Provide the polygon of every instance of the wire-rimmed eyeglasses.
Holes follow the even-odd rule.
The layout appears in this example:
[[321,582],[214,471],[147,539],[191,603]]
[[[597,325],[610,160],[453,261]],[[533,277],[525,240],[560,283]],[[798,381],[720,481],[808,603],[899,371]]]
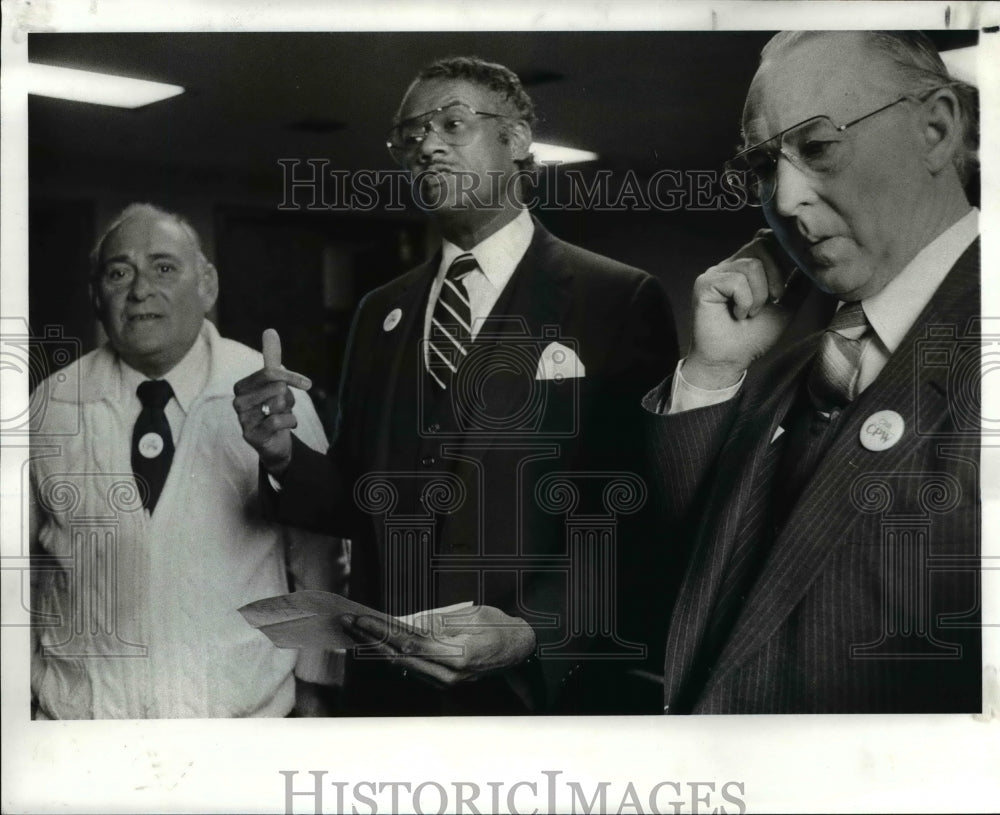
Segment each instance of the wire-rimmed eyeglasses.
[[728,188],[742,192],[750,206],[761,207],[773,198],[777,185],[777,166],[780,157],[784,157],[794,166],[808,175],[816,177],[835,173],[850,163],[853,152],[853,140],[845,133],[852,127],[905,101],[924,102],[932,93],[949,85],[943,85],[927,91],[923,96],[906,94],[874,110],[844,124],[837,125],[825,114],[811,117],[761,142],[741,151],[724,166],[724,183]]
[[470,144],[479,133],[478,117],[497,118],[510,118],[503,114],[476,110],[463,103],[455,102],[406,119],[394,125],[388,134],[386,145],[394,161],[405,167],[430,132],[434,133],[445,143],[451,146],[462,146]]

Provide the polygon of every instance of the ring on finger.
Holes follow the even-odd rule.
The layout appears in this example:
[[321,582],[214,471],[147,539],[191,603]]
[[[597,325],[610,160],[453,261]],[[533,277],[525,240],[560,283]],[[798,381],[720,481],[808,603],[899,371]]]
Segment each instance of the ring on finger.
[[267,418],[271,413],[271,408],[269,404],[265,402],[260,406],[260,410],[263,415]]

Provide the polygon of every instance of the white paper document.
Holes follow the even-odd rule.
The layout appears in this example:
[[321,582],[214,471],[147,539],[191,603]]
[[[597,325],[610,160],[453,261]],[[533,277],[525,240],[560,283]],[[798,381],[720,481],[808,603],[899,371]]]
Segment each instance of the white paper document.
[[305,590],[251,602],[239,609],[245,620],[266,635],[279,648],[316,648],[328,650],[348,650],[357,643],[343,629],[340,621],[341,615],[368,616],[399,624],[418,633],[426,633],[433,615],[453,612],[472,607],[471,601],[424,611],[402,617],[394,617],[337,594],[318,590]]

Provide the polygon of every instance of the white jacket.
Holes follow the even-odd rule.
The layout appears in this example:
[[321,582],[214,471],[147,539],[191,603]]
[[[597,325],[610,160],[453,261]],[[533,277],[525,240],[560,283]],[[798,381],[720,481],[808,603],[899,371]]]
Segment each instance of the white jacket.
[[[203,329],[211,354],[208,384],[190,407],[156,511],[151,517],[142,507],[131,470],[130,443],[135,416],[124,416],[121,378],[113,350],[104,345],[42,382],[34,396],[44,413],[32,439],[31,480],[32,609],[35,616],[31,681],[39,719],[282,716],[293,708],[295,651],[279,650],[243,620],[237,609],[250,601],[287,592],[286,545],[293,547],[292,559],[300,561],[298,587],[324,588],[337,548],[332,540],[263,522],[258,509],[258,457],[242,436],[232,404],[234,382],[263,366],[260,353],[222,337],[207,319]],[[323,452],[327,441],[307,394],[297,393],[298,434],[305,443]]]

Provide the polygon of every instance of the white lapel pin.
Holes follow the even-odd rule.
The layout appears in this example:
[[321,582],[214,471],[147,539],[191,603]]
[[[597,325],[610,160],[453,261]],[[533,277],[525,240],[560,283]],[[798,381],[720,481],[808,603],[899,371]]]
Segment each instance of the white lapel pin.
[[393,330],[401,320],[402,312],[400,308],[395,308],[386,315],[383,324],[383,330],[386,332]]
[[149,460],[158,457],[164,449],[164,440],[160,435],[154,432],[148,432],[140,438],[138,445],[138,449],[141,455]]
[[884,451],[891,448],[902,438],[905,428],[904,418],[894,410],[882,410],[871,415],[862,425],[860,432],[860,441],[866,449],[876,452]]

